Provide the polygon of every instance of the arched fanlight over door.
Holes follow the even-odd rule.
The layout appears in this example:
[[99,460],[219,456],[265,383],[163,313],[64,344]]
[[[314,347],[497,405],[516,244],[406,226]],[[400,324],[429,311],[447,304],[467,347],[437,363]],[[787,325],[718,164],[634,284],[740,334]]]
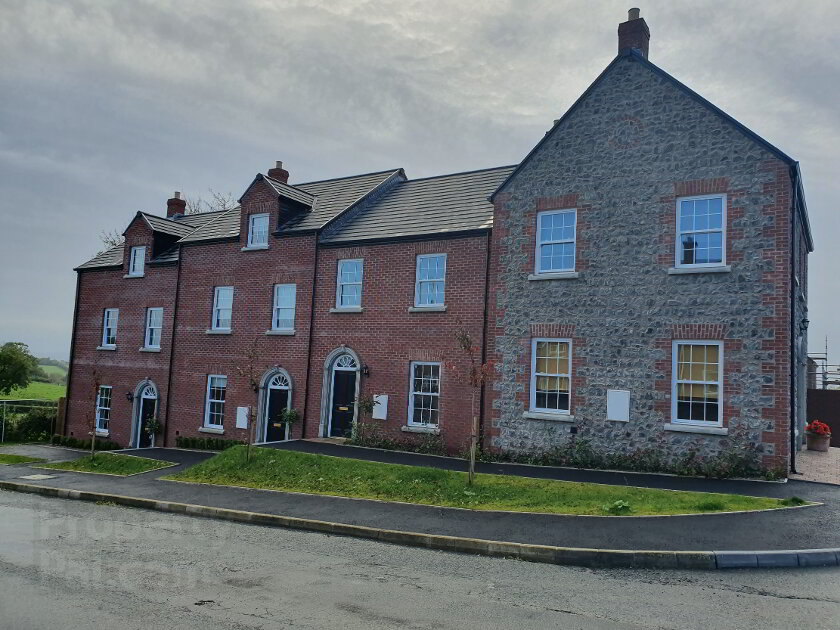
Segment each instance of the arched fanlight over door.
[[286,375],[282,373],[279,373],[272,378],[267,386],[271,389],[289,389],[290,385],[289,381]]
[[354,357],[349,354],[343,354],[338,357],[335,361],[334,365],[334,369],[341,370],[358,370],[358,365]]
[[142,391],[141,398],[148,399],[157,399],[157,392],[155,386],[149,383]]

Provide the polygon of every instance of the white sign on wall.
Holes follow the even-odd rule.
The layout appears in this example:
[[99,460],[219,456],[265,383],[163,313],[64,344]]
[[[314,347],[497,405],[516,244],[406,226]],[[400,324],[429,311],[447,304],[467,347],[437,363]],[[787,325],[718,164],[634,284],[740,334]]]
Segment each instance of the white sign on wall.
[[236,429],[247,429],[249,422],[249,407],[246,406],[236,407]]
[[630,400],[630,391],[624,390],[607,390],[607,420],[625,422],[629,422]]
[[379,394],[373,396],[373,399],[376,404],[373,406],[372,418],[379,420],[387,420],[388,395]]

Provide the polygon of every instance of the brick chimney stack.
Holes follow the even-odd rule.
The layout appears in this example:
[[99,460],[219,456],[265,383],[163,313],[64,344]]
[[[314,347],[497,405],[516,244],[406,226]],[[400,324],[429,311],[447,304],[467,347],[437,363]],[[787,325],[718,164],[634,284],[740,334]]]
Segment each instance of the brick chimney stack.
[[650,31],[644,19],[640,17],[640,10],[637,8],[633,8],[628,11],[628,21],[619,24],[618,29],[618,50],[619,54],[631,49],[635,50],[641,54],[645,59],[649,58],[649,49]]
[[288,183],[289,172],[283,168],[282,161],[276,161],[276,167],[269,169],[267,175],[270,177],[283,183]]
[[167,200],[167,218],[171,218],[185,214],[186,205],[186,201],[181,198],[181,194],[179,191],[175,191],[173,197]]

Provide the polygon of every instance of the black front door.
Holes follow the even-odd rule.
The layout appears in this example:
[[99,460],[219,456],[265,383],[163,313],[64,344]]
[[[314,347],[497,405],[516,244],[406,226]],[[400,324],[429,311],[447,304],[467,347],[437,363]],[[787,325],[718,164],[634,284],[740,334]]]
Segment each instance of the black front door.
[[266,417],[266,425],[265,442],[271,442],[286,440],[286,427],[281,415],[282,411],[288,407],[288,389],[269,389]]
[[141,403],[138,442],[138,448],[144,448],[151,447],[152,443],[152,436],[146,432],[145,428],[147,419],[154,417],[156,399],[142,398]]
[[333,378],[333,388],[330,433],[330,437],[350,437],[354,415],[356,380],[357,375],[355,371],[349,371],[335,370]]

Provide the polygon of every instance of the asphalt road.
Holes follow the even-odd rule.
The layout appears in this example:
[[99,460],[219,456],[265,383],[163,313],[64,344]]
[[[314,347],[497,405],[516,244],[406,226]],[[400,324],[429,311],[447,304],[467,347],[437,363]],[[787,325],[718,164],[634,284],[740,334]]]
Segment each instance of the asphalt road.
[[236,628],[380,628],[384,629],[513,628],[614,629],[618,628],[837,629],[840,625],[840,569],[707,572],[607,571],[545,565],[393,546],[370,541],[231,523],[0,491],[0,629],[97,628]]

